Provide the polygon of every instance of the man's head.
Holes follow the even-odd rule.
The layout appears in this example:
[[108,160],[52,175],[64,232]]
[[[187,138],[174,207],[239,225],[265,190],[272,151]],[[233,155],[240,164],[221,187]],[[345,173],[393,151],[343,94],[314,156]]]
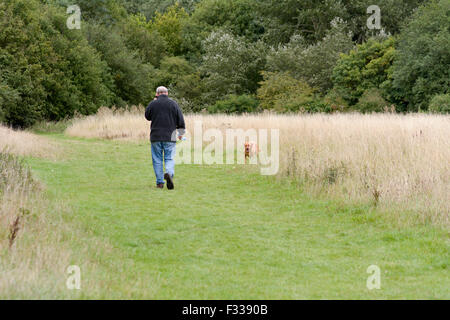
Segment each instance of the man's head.
[[168,89],[166,87],[162,86],[161,86],[157,88],[156,92],[156,96],[164,95],[168,95]]

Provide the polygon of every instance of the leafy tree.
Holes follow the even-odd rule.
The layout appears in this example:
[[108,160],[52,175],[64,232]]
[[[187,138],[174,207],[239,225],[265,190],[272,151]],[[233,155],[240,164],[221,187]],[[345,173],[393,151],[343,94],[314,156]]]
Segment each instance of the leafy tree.
[[100,104],[108,104],[112,96],[110,79],[107,72],[106,66],[100,59],[95,50],[90,47],[80,32],[69,30],[65,27],[66,17],[60,10],[33,0],[28,1],[20,0],[1,0],[0,7],[3,14],[0,18],[0,44],[1,96],[3,113],[7,123],[14,126],[26,127],[41,119],[56,120],[73,115],[75,111],[83,113],[95,112]]
[[186,12],[177,2],[176,4],[168,8],[164,14],[157,12],[153,20],[149,25],[150,31],[157,31],[164,39],[167,44],[167,49],[168,53],[174,55],[178,55],[182,53],[182,35],[183,25],[184,21],[188,18],[188,14]]
[[46,2],[56,4],[65,8],[71,5],[75,4],[79,6],[81,10],[82,18],[85,22],[89,21],[98,24],[108,25],[112,25],[125,18],[126,18],[126,11],[124,7],[120,4],[121,0],[78,0],[75,2],[71,0],[46,0]]
[[259,2],[259,11],[263,18],[264,27],[266,31],[265,38],[269,44],[277,44],[289,42],[292,36],[296,34],[301,36],[310,44],[315,42],[323,38],[329,28],[331,21],[337,17],[343,17],[345,9],[341,1],[327,0],[309,1],[311,0],[287,0],[283,1],[273,0],[263,0]]
[[234,94],[239,95],[249,93],[255,93],[258,87],[258,82],[262,79],[259,72],[265,68],[266,46],[261,42],[252,43],[241,37],[237,37],[223,31],[212,32],[204,43],[204,47],[205,53],[203,57],[203,63],[200,70],[205,74],[204,83],[204,87],[209,89],[204,94],[205,101],[211,103],[224,97],[230,94]]
[[185,59],[181,57],[165,57],[161,62],[160,68],[155,75],[155,82],[156,86],[163,85],[169,88],[171,96],[177,100],[184,111],[200,111],[203,106],[201,99],[202,90],[201,85],[202,85],[199,72]]
[[142,62],[147,63],[159,68],[161,61],[167,54],[167,44],[164,38],[159,33],[157,30],[150,30],[149,23],[147,23],[146,18],[141,14],[129,16],[126,21],[125,20],[121,26],[121,35],[124,39],[126,45],[130,50],[138,52],[138,56]]
[[435,95],[449,93],[450,81],[450,14],[450,0],[433,0],[419,8],[400,35],[398,45],[398,49],[393,68],[393,95],[398,101],[402,101],[403,110],[413,111],[426,110],[431,99]]
[[287,0],[283,1],[271,0],[258,0],[260,14],[263,18],[264,24],[266,31],[265,37],[270,44],[288,43],[293,34],[298,34],[304,37],[308,43],[314,43],[324,37],[329,27],[330,22],[338,16],[348,23],[353,35],[353,40],[362,43],[371,37],[379,33],[368,29],[366,23],[369,16],[366,9],[371,5],[375,4],[379,6],[381,10],[381,23],[385,33],[393,35],[399,34],[401,23],[407,19],[420,4],[428,2],[425,0],[379,0],[375,3],[371,0],[320,0],[316,1],[306,0]]
[[351,104],[355,104],[367,89],[374,88],[382,88],[389,87],[390,81],[390,69],[391,71],[395,51],[394,47],[395,39],[391,37],[385,40],[380,40],[373,38],[363,44],[359,45],[348,54],[342,54],[333,71],[333,80],[335,89],[341,93],[342,97]]
[[193,11],[195,6],[200,0],[123,0],[123,4],[127,11],[132,14],[142,14],[149,20],[153,18],[157,11],[161,13],[166,11],[170,7],[177,3],[189,13]]
[[354,35],[354,40],[360,44],[372,37],[380,34],[380,30],[371,30],[367,28],[367,20],[369,16],[367,13],[367,8],[371,5],[377,5],[381,11],[381,26],[384,33],[390,35],[397,35],[400,31],[403,22],[411,16],[415,9],[419,7],[422,4],[427,2],[427,0],[379,0],[375,2],[372,0],[341,0],[345,8],[345,13],[342,17],[349,23],[349,26]]
[[272,110],[279,112],[296,112],[300,111],[307,112],[317,112],[324,111],[328,106],[316,97],[315,90],[308,85],[305,81],[296,79],[287,73],[269,72],[262,72],[264,79],[261,83],[261,85],[257,92],[257,96],[260,101],[261,109]]
[[115,92],[117,97],[115,103],[120,106],[128,104],[144,104],[148,102],[154,94],[152,88],[152,75],[154,71],[153,66],[143,63],[139,58],[137,54],[126,47],[125,41],[118,32],[109,32],[104,26],[98,25],[89,25],[86,29],[87,36],[91,45],[97,49],[101,54],[103,60],[107,62],[109,68],[114,80]]
[[291,76],[297,79],[304,79],[312,86],[320,89],[323,93],[333,87],[332,77],[332,73],[341,53],[347,53],[353,46],[351,35],[348,31],[345,24],[337,18],[332,23],[332,28],[328,31],[323,39],[315,44],[310,45],[302,35],[294,35],[287,45],[280,45],[276,50],[272,49],[267,58],[267,70],[275,72],[289,72]]
[[256,12],[257,2],[250,0],[202,0],[196,7],[192,15],[192,20],[202,26],[207,33],[219,29],[224,29],[236,36],[245,36],[251,40],[256,41],[264,31]]

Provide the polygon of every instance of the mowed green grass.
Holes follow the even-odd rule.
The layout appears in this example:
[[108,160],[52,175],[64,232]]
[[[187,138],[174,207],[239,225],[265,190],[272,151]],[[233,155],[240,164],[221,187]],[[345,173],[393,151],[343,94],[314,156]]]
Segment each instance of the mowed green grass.
[[[82,279],[90,279],[88,283],[82,283],[81,298],[213,299],[450,299],[448,234],[443,230],[425,226],[403,227],[390,223],[369,206],[351,207],[334,202],[307,198],[296,188],[287,183],[277,182],[271,177],[260,176],[256,171],[239,166],[214,166],[180,165],[176,167],[176,190],[155,190],[149,143],[136,144],[95,140],[72,139],[59,135],[51,135],[65,147],[64,159],[55,161],[39,159],[28,160],[36,176],[45,184],[49,198],[62,200],[69,206],[71,214],[65,219],[113,247],[110,251],[84,257],[86,261],[74,261],[74,264],[87,265],[92,261],[99,265],[104,289],[101,294],[90,291],[89,284],[97,280],[98,275],[88,275],[82,268]],[[381,289],[369,291],[366,286],[369,265],[378,265],[381,270]]]

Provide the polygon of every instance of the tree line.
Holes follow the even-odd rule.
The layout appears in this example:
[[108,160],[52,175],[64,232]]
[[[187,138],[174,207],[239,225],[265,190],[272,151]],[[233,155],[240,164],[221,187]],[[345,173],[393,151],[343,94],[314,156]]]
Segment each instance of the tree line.
[[255,112],[266,110],[281,112],[329,112],[342,111],[379,112],[388,111],[407,112],[428,111],[448,113],[450,109],[449,83],[450,79],[450,0],[377,0],[381,13],[381,31],[367,28],[369,0],[314,1],[304,0],[122,0],[76,0],[81,10],[81,29],[67,28],[67,8],[74,1],[62,0],[0,0],[0,121],[16,127],[29,127],[41,120],[54,121],[70,117],[77,113],[86,115],[94,113],[102,106],[123,106],[145,104],[152,100],[157,85],[166,85],[184,110],[190,112],[202,111],[232,113]]

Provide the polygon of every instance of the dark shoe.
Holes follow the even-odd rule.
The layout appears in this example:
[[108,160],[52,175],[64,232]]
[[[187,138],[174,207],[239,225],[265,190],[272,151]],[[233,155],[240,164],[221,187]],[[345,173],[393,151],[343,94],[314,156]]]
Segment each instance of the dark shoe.
[[161,189],[165,188],[164,187],[164,184],[158,184],[156,187],[156,188]]
[[167,187],[169,190],[173,190],[174,189],[174,185],[173,180],[170,174],[168,173],[167,172],[164,176],[164,178],[167,182]]

